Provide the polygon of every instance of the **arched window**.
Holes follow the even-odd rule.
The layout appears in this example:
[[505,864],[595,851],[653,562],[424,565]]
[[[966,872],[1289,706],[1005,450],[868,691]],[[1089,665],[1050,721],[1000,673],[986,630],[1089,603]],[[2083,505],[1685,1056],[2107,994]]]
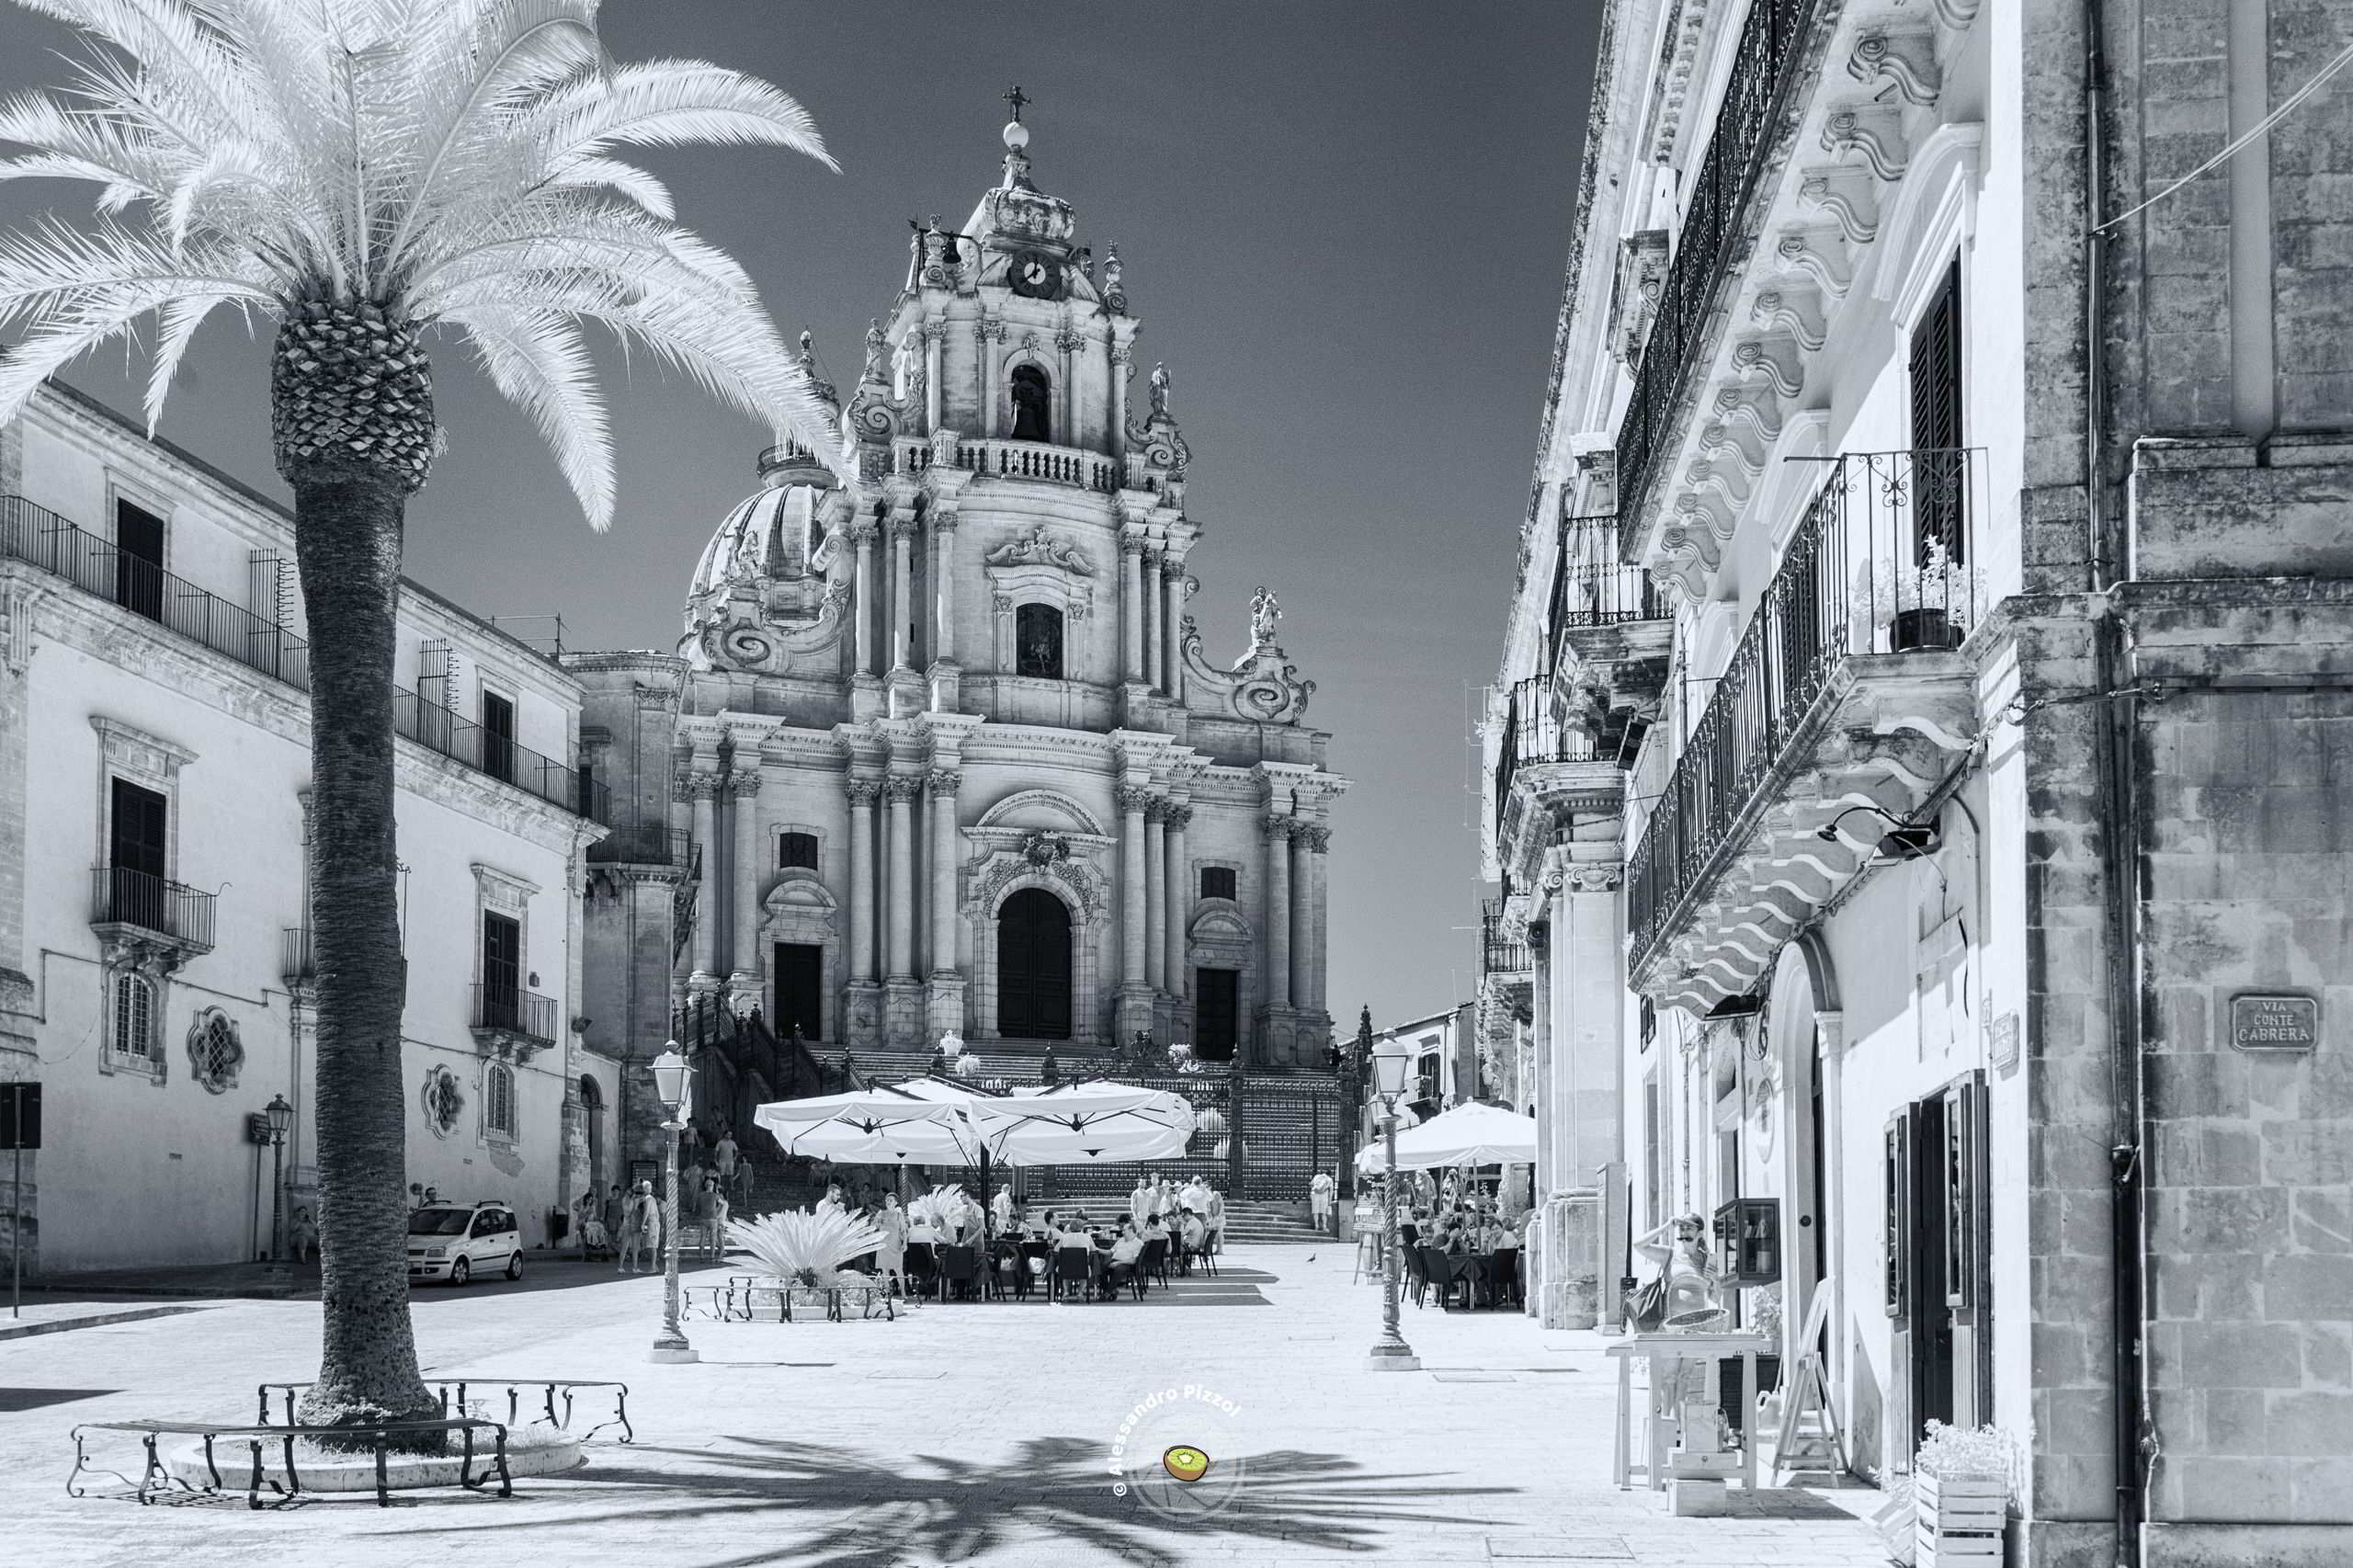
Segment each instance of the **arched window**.
[[1039,602],[1017,606],[1015,623],[1016,673],[1020,676],[1060,680],[1063,676],[1063,615],[1057,608]]
[[997,1012],[999,1034],[1014,1039],[1064,1040],[1071,1038],[1073,956],[1071,919],[1067,906],[1051,892],[1033,887],[1016,892],[1005,903],[998,915]]
[[152,1058],[155,1055],[154,983],[141,975],[127,973],[117,976],[114,998],[114,1049],[118,1053],[142,1058]]
[[483,1112],[485,1131],[494,1136],[511,1140],[515,1135],[514,1076],[511,1069],[500,1063],[491,1063],[485,1074]]
[[586,1179],[587,1191],[601,1198],[605,1185],[604,1125],[604,1102],[601,1088],[595,1077],[584,1074],[578,1080],[578,1092],[585,1137],[588,1170]]
[[786,832],[779,839],[779,869],[817,869],[819,844],[815,835],[801,832]]
[[1016,367],[1010,374],[1009,388],[1013,416],[1012,439],[1046,442],[1052,440],[1051,384],[1045,372],[1035,365],[1026,364]]

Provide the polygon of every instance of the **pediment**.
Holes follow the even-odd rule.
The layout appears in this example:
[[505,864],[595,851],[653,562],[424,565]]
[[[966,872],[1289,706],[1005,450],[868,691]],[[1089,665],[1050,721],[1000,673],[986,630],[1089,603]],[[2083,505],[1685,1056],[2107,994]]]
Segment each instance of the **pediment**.
[[1105,831],[1098,819],[1075,801],[1059,791],[1039,789],[1018,791],[992,805],[974,826],[978,829],[1062,829],[1094,835],[1103,835]]
[[803,869],[794,869],[784,873],[782,877],[767,892],[762,902],[764,909],[773,913],[799,910],[811,910],[830,913],[837,907],[836,902],[816,875]]

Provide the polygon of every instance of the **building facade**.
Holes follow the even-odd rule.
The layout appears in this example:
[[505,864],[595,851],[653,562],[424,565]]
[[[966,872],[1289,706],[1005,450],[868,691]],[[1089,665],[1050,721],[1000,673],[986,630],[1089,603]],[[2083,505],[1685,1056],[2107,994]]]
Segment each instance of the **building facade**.
[[[43,1148],[27,1158],[17,1239],[28,1266],[57,1270],[249,1258],[269,1250],[275,1226],[317,1206],[310,1045],[313,1002],[306,850],[310,750],[307,645],[287,512],[82,394],[51,384],[0,436],[0,1077],[42,1084]],[[584,1182],[596,1132],[582,1108],[610,1097],[575,1070],[582,850],[602,834],[596,786],[574,772],[579,682],[524,644],[411,583],[399,609],[398,778],[409,1176],[448,1199],[510,1203],[530,1245],[551,1240],[548,1219]],[[255,1142],[254,1119],[278,1096],[295,1113],[283,1145]]]
[[[2224,165],[2199,173],[2353,41],[2353,6],[2268,4],[1616,0],[1608,6],[1552,388],[1488,741],[1490,857],[1506,938],[1525,935],[1547,1227],[1538,1310],[1563,1327],[1617,1322],[1624,1233],[1600,1217],[1622,1199],[1637,1234],[1673,1214],[1770,1199],[1779,1278],[1739,1302],[1752,1323],[1779,1307],[1786,1367],[1819,1353],[1856,1469],[1907,1471],[1927,1421],[2000,1426],[2018,1453],[2010,1562],[2324,1563],[2353,1559],[2353,1270],[2346,1242],[2353,1147],[2353,854],[2341,801],[2353,722],[2353,259],[2342,93],[2295,108]],[[1482,985],[1508,1005],[1513,971],[1496,967]]]
[[[623,1061],[656,1051],[683,1008],[712,996],[829,1055],[920,1063],[951,1032],[996,1056],[1081,1055],[1186,1040],[1203,1058],[1277,1071],[1325,1066],[1324,872],[1331,804],[1346,788],[1304,718],[1311,691],[1276,640],[1279,606],[1262,588],[1240,660],[1212,664],[1187,606],[1201,526],[1185,506],[1188,455],[1164,368],[1132,398],[1138,333],[1117,252],[1081,245],[1071,205],[1036,187],[1020,124],[1007,126],[1004,175],[961,229],[918,232],[897,301],[867,331],[861,372],[842,413],[846,460],[829,466],[791,447],[761,456],[758,490],[726,516],[693,572],[676,653],[581,654],[565,661],[585,689],[584,759],[614,790],[617,830],[588,882],[589,1044]],[[736,1100],[778,1090],[764,1072]]]

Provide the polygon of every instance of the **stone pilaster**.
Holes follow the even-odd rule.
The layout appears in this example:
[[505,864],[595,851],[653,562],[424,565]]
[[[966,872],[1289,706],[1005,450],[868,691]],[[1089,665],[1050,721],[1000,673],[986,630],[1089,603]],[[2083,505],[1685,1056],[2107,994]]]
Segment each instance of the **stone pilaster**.
[[1142,563],[1146,543],[1141,534],[1131,533],[1122,537],[1120,562],[1122,679],[1131,685],[1142,682],[1143,663],[1142,645]]
[[1165,840],[1167,802],[1156,798],[1148,803],[1145,815],[1145,852],[1146,870],[1143,898],[1145,912],[1145,984],[1157,994],[1167,990],[1166,935],[1167,903],[1165,888],[1168,874]]
[[[1187,846],[1187,835],[1193,811],[1189,805],[1171,803],[1164,816],[1165,877],[1164,883],[1165,905],[1163,923],[1165,949],[1164,969],[1167,992],[1181,1005],[1190,997],[1190,977],[1187,956],[1187,918],[1192,894],[1192,874]],[[1181,1031],[1186,1021],[1179,1016],[1176,1026]]]
[[1147,979],[1147,888],[1146,812],[1152,799],[1150,789],[1141,784],[1121,784],[1115,791],[1121,819],[1120,888],[1120,979],[1115,1009],[1114,1028],[1117,1040],[1124,1046],[1137,1030],[1150,1031],[1154,1021],[1153,996]]
[[713,771],[696,771],[679,778],[677,796],[691,804],[693,842],[699,856],[699,886],[696,902],[692,939],[693,963],[689,984],[697,992],[717,989],[721,977],[717,941],[720,905],[727,878],[718,853],[716,801],[722,787],[722,778]]
[[929,963],[926,1032],[930,1037],[962,1028],[965,983],[959,962],[958,942],[959,876],[961,859],[957,800],[961,774],[955,768],[935,767],[926,777],[928,823],[931,826]]
[[1265,940],[1264,983],[1267,1006],[1273,1010],[1287,1010],[1292,1006],[1290,953],[1291,938],[1291,841],[1295,822],[1287,816],[1270,815],[1264,820],[1266,898],[1263,923]]
[[1143,646],[1142,678],[1148,687],[1157,689],[1163,685],[1160,627],[1165,609],[1163,596],[1163,555],[1159,551],[1147,550],[1142,557],[1143,573],[1142,633]]
[[1327,982],[1327,850],[1332,830],[1325,824],[1316,824],[1304,828],[1302,835],[1307,852],[1305,896],[1312,914],[1304,926],[1307,954],[1304,971],[1308,982],[1300,1004],[1309,1011],[1328,1016]]
[[881,1015],[877,952],[875,806],[881,790],[881,779],[846,773],[844,786],[850,823],[850,977],[844,1038],[850,1046],[872,1045],[879,1037]]
[[763,780],[757,765],[733,772],[725,781],[732,800],[734,874],[732,879],[733,914],[731,938],[733,964],[728,986],[739,1010],[761,1000],[765,967],[758,951],[761,883],[767,868],[765,836],[759,828],[756,801]]

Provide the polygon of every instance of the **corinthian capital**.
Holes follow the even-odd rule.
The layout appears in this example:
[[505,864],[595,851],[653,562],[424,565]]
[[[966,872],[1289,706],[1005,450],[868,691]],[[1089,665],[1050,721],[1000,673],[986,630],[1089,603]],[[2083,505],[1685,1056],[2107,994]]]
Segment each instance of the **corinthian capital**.
[[920,796],[924,784],[923,777],[915,775],[893,775],[885,781],[884,790],[892,803],[912,803]]
[[1192,806],[1171,803],[1165,808],[1165,819],[1167,829],[1173,832],[1182,832],[1188,828],[1193,817]]
[[926,782],[929,793],[934,799],[952,798],[957,794],[961,777],[958,770],[947,768],[937,768],[926,774]]
[[727,791],[736,799],[745,799],[755,796],[759,792],[763,780],[763,774],[758,768],[739,769],[727,776]]
[[881,780],[874,778],[853,776],[846,776],[844,785],[845,794],[851,804],[857,806],[870,806],[881,792]]
[[1305,844],[1307,848],[1314,854],[1324,854],[1326,850],[1332,831],[1326,826],[1319,824],[1302,824],[1298,830],[1298,835]]
[[1293,818],[1287,816],[1270,815],[1263,820],[1263,832],[1269,840],[1279,838],[1287,840],[1293,836],[1301,824]]
[[1118,787],[1115,792],[1117,802],[1123,814],[1143,812],[1151,806],[1154,797],[1148,787],[1124,784]]

